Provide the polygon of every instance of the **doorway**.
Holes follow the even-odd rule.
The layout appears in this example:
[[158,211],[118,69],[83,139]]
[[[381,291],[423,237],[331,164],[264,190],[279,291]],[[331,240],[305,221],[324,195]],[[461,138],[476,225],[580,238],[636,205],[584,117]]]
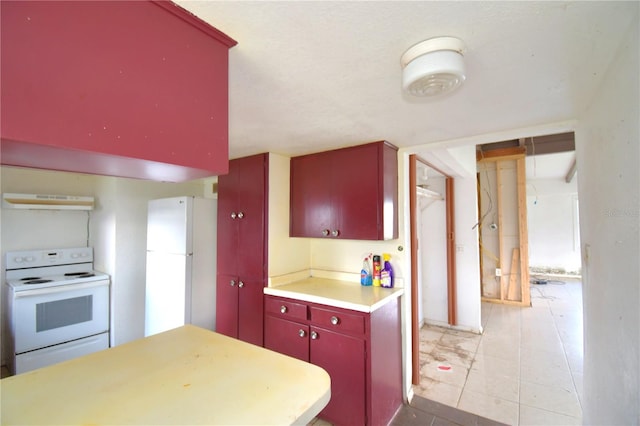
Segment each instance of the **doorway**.
[[[449,325],[456,325],[456,282],[454,200],[454,178],[413,153],[409,158],[411,261],[411,277],[412,367],[412,383],[418,386],[420,382],[420,327],[424,317],[423,295],[426,283],[442,297],[435,299],[434,308],[440,310]],[[440,226],[432,226],[432,238],[422,237],[429,218],[440,223]],[[425,267],[434,269],[434,273],[428,279],[424,279]]]

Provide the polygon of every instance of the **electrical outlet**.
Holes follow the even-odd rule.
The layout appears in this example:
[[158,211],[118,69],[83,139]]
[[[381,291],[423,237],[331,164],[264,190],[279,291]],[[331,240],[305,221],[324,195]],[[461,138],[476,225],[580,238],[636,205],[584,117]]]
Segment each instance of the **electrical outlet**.
[[501,275],[501,270],[500,268],[496,268],[495,273],[496,277],[500,277]]

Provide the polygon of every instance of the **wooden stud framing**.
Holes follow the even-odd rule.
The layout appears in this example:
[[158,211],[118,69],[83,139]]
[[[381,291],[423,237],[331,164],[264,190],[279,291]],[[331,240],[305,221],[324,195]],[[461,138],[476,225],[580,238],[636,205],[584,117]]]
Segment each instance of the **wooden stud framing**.
[[505,251],[503,242],[504,240],[503,223],[504,219],[503,214],[503,207],[502,194],[503,190],[502,175],[502,161],[496,161],[496,179],[497,195],[498,233],[499,255],[499,262],[498,267],[501,271],[499,282],[499,299],[503,301],[506,297],[505,290],[506,280],[504,260],[505,256]]
[[517,184],[518,206],[518,216],[520,251],[520,266],[521,288],[521,301],[523,306],[530,306],[530,290],[529,285],[530,279],[529,275],[528,252],[528,229],[527,220],[526,197],[526,176],[525,169],[526,165],[524,156],[516,160]]
[[[531,306],[530,298],[528,252],[528,237],[526,197],[525,153],[522,147],[496,150],[484,153],[478,153],[478,162],[494,162],[495,166],[497,193],[497,200],[499,259],[498,266],[502,272],[499,282],[498,298],[482,297],[483,301],[522,306]],[[519,248],[512,249],[511,268],[507,275],[505,268],[506,250],[504,246],[503,237],[504,204],[502,195],[503,189],[503,180],[502,171],[504,167],[504,162],[515,160],[516,168],[517,211]],[[517,278],[519,274],[520,281],[520,300],[517,300]],[[480,183],[480,175],[478,175],[478,183]],[[482,251],[481,253],[481,266],[482,264]]]

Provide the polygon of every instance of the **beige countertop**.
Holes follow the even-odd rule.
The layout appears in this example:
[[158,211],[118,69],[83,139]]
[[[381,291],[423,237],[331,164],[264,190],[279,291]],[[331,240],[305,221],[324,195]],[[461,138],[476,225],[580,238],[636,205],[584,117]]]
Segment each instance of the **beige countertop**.
[[264,293],[270,295],[291,298],[303,301],[322,304],[369,313],[374,311],[388,302],[402,295],[404,291],[403,288],[387,288],[368,286],[363,286],[357,283],[348,282],[331,279],[311,277],[294,282],[273,287],[265,287]]
[[182,327],[48,367],[0,380],[1,424],[137,425],[256,424],[307,424],[325,407],[330,398],[330,377],[324,370],[316,366],[188,324]]

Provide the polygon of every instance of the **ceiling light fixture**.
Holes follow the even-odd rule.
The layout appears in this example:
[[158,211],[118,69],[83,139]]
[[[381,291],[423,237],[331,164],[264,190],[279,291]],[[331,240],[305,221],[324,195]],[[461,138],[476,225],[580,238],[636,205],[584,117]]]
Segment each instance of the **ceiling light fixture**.
[[406,51],[401,58],[401,63],[403,71],[403,89],[413,96],[433,96],[451,92],[460,86],[466,78],[463,56],[462,52],[465,44],[459,39],[454,37],[436,37],[417,43]]

